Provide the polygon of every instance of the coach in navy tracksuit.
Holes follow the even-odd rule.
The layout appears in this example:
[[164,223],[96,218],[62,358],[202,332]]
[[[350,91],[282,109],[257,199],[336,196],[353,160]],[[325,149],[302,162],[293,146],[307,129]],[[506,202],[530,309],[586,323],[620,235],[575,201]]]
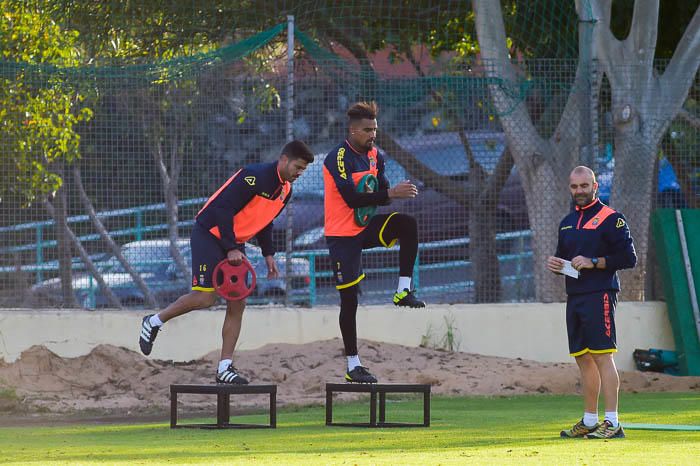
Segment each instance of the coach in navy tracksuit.
[[[620,288],[616,270],[635,267],[637,260],[632,238],[624,216],[601,202],[597,197],[598,184],[592,171],[588,167],[580,166],[571,171],[569,188],[576,208],[560,222],[556,255],[547,259],[547,270],[560,274],[565,260],[571,261],[572,267],[580,272],[578,278],[566,277],[567,305],[566,314],[569,348],[579,367],[582,377],[585,409],[583,418],[570,429],[561,432],[562,437],[609,438],[624,437],[624,431],[619,423],[617,411],[619,384],[619,379],[612,354],[617,351],[614,312]],[[601,388],[605,402],[605,421],[599,424],[597,414],[598,398]]]

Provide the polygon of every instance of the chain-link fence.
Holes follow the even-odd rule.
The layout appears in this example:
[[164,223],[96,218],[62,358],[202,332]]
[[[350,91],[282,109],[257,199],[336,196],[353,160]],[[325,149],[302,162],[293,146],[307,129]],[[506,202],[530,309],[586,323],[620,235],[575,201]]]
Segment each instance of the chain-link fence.
[[[557,224],[570,207],[568,172],[578,164],[590,165],[598,174],[601,198],[627,215],[642,261],[638,271],[624,276],[624,286],[629,299],[654,299],[653,250],[647,226],[653,207],[699,207],[700,169],[697,102],[700,92],[697,65],[689,78],[661,83],[672,91],[653,90],[675,61],[633,66],[598,59],[595,50],[596,32],[584,21],[596,11],[584,1],[578,16],[572,2],[504,2],[500,23],[479,24],[479,18],[494,19],[493,2],[475,2],[476,14],[469,2],[298,2],[213,2],[205,7],[162,1],[135,8],[108,1],[95,7],[78,2],[2,0],[7,12],[2,30],[17,32],[3,37],[6,53],[0,63],[3,109],[0,221],[0,292],[3,307],[159,307],[190,290],[189,234],[197,209],[235,170],[249,163],[275,160],[290,134],[308,143],[317,159],[294,185],[294,200],[275,221],[273,233],[282,280],[265,280],[265,263],[254,245],[247,250],[260,278],[252,303],[279,302],[308,305],[338,302],[323,233],[323,158],[347,136],[346,108],[356,100],[376,100],[379,105],[377,145],[384,154],[391,184],[409,178],[419,186],[419,197],[380,208],[407,212],[417,219],[421,244],[413,279],[421,297],[430,302],[509,302],[562,299],[563,282],[545,271],[541,260],[555,250]],[[387,302],[399,271],[397,248],[365,251],[362,303]],[[294,17],[294,54],[287,49],[288,14]],[[54,5],[54,9],[32,9],[34,4]]]

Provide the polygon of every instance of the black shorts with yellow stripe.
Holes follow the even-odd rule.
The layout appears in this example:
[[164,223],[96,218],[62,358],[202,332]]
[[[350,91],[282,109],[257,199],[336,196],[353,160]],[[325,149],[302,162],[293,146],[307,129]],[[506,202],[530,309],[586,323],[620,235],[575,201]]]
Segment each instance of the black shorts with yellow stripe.
[[[199,224],[196,221],[190,237],[191,251],[192,277],[192,290],[214,292],[213,278],[213,271],[217,264],[227,256],[227,252],[222,247],[218,239],[212,234]],[[244,244],[238,244],[236,248],[245,253]]]
[[613,291],[600,291],[585,294],[569,295],[566,308],[566,320],[570,355],[576,357],[588,353],[612,353],[617,351],[616,344],[615,311],[617,300],[617,293]]
[[327,236],[326,239],[333,268],[337,289],[344,289],[358,284],[365,276],[362,270],[361,255],[361,250],[382,246],[390,249],[395,243],[398,238],[387,238],[385,234],[386,227],[389,221],[397,212],[375,215],[364,230],[356,236],[345,237],[333,236]]

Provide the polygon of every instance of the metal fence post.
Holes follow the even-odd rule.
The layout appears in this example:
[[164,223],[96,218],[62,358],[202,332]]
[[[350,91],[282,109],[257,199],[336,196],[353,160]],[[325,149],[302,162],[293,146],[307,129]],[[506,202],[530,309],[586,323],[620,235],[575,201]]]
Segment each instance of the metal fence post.
[[[287,44],[288,50],[287,59],[287,104],[286,127],[286,141],[290,142],[294,139],[293,128],[294,90],[294,15],[287,15]],[[284,301],[285,307],[289,307],[291,303],[290,295],[292,288],[291,284],[292,264],[293,217],[292,199],[291,198],[286,207],[287,213],[286,221],[285,248],[285,296]]]

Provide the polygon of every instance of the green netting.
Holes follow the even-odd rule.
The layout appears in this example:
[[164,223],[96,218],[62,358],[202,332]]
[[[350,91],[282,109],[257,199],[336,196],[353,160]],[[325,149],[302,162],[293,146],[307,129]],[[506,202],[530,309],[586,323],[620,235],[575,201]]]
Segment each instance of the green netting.
[[[320,159],[347,136],[345,110],[356,99],[375,99],[380,106],[378,143],[390,161],[392,183],[408,176],[420,185],[420,198],[394,207],[417,218],[422,245],[415,280],[429,301],[468,302],[561,299],[562,287],[537,264],[554,249],[552,230],[568,207],[567,170],[579,163],[589,163],[600,175],[602,197],[629,216],[638,233],[638,251],[654,255],[645,235],[645,217],[654,206],[699,207],[698,102],[700,95],[697,72],[652,94],[642,87],[640,59],[603,66],[591,47],[595,30],[602,24],[597,1],[567,2],[548,0],[501,0],[506,61],[481,52],[473,1],[361,0],[233,1],[190,2],[155,0],[150,2],[38,0],[0,0],[4,13],[0,20],[0,113],[0,297],[10,305],[28,304],[37,297],[38,305],[69,304],[62,290],[49,290],[46,279],[88,276],[89,287],[75,283],[78,302],[90,307],[104,305],[93,272],[86,273],[80,246],[102,267],[111,251],[90,212],[98,212],[104,229],[120,245],[155,239],[187,238],[198,206],[236,169],[245,164],[275,159],[290,133],[308,143]],[[336,303],[322,234],[322,177],[317,164],[297,182],[291,237],[293,254],[315,267],[310,301]],[[697,9],[697,0],[662,7],[656,73],[665,71],[667,60]],[[396,252],[368,254],[364,268],[371,270],[364,302],[383,302],[385,290],[394,286]],[[631,27],[632,2],[615,2],[610,28],[617,38],[625,37]],[[636,299],[655,296],[653,274],[640,272],[625,283]],[[295,36],[294,70],[288,70],[286,16],[294,16]],[[159,282],[154,289],[188,285],[177,257],[166,286]],[[675,105],[668,96],[686,86],[684,113],[665,115]],[[286,246],[285,216],[276,221],[275,240],[281,250]],[[630,103],[632,122],[622,122],[620,102]],[[624,96],[617,83],[627,83],[634,92]],[[64,220],[78,240],[65,237]],[[31,286],[43,284],[41,300]],[[631,137],[656,126],[657,133]]]
[[17,79],[21,74],[26,78],[40,82],[44,79],[48,80],[54,75],[58,75],[59,79],[66,81],[71,80],[77,81],[82,79],[89,80],[94,78],[102,81],[127,79],[132,80],[141,78],[151,81],[190,79],[207,72],[215,66],[240,60],[269,43],[285,29],[286,24],[279,24],[241,41],[218,49],[186,56],[140,64],[84,66],[76,66],[66,67],[50,63],[32,63],[4,60],[0,61],[0,77],[8,79]]

